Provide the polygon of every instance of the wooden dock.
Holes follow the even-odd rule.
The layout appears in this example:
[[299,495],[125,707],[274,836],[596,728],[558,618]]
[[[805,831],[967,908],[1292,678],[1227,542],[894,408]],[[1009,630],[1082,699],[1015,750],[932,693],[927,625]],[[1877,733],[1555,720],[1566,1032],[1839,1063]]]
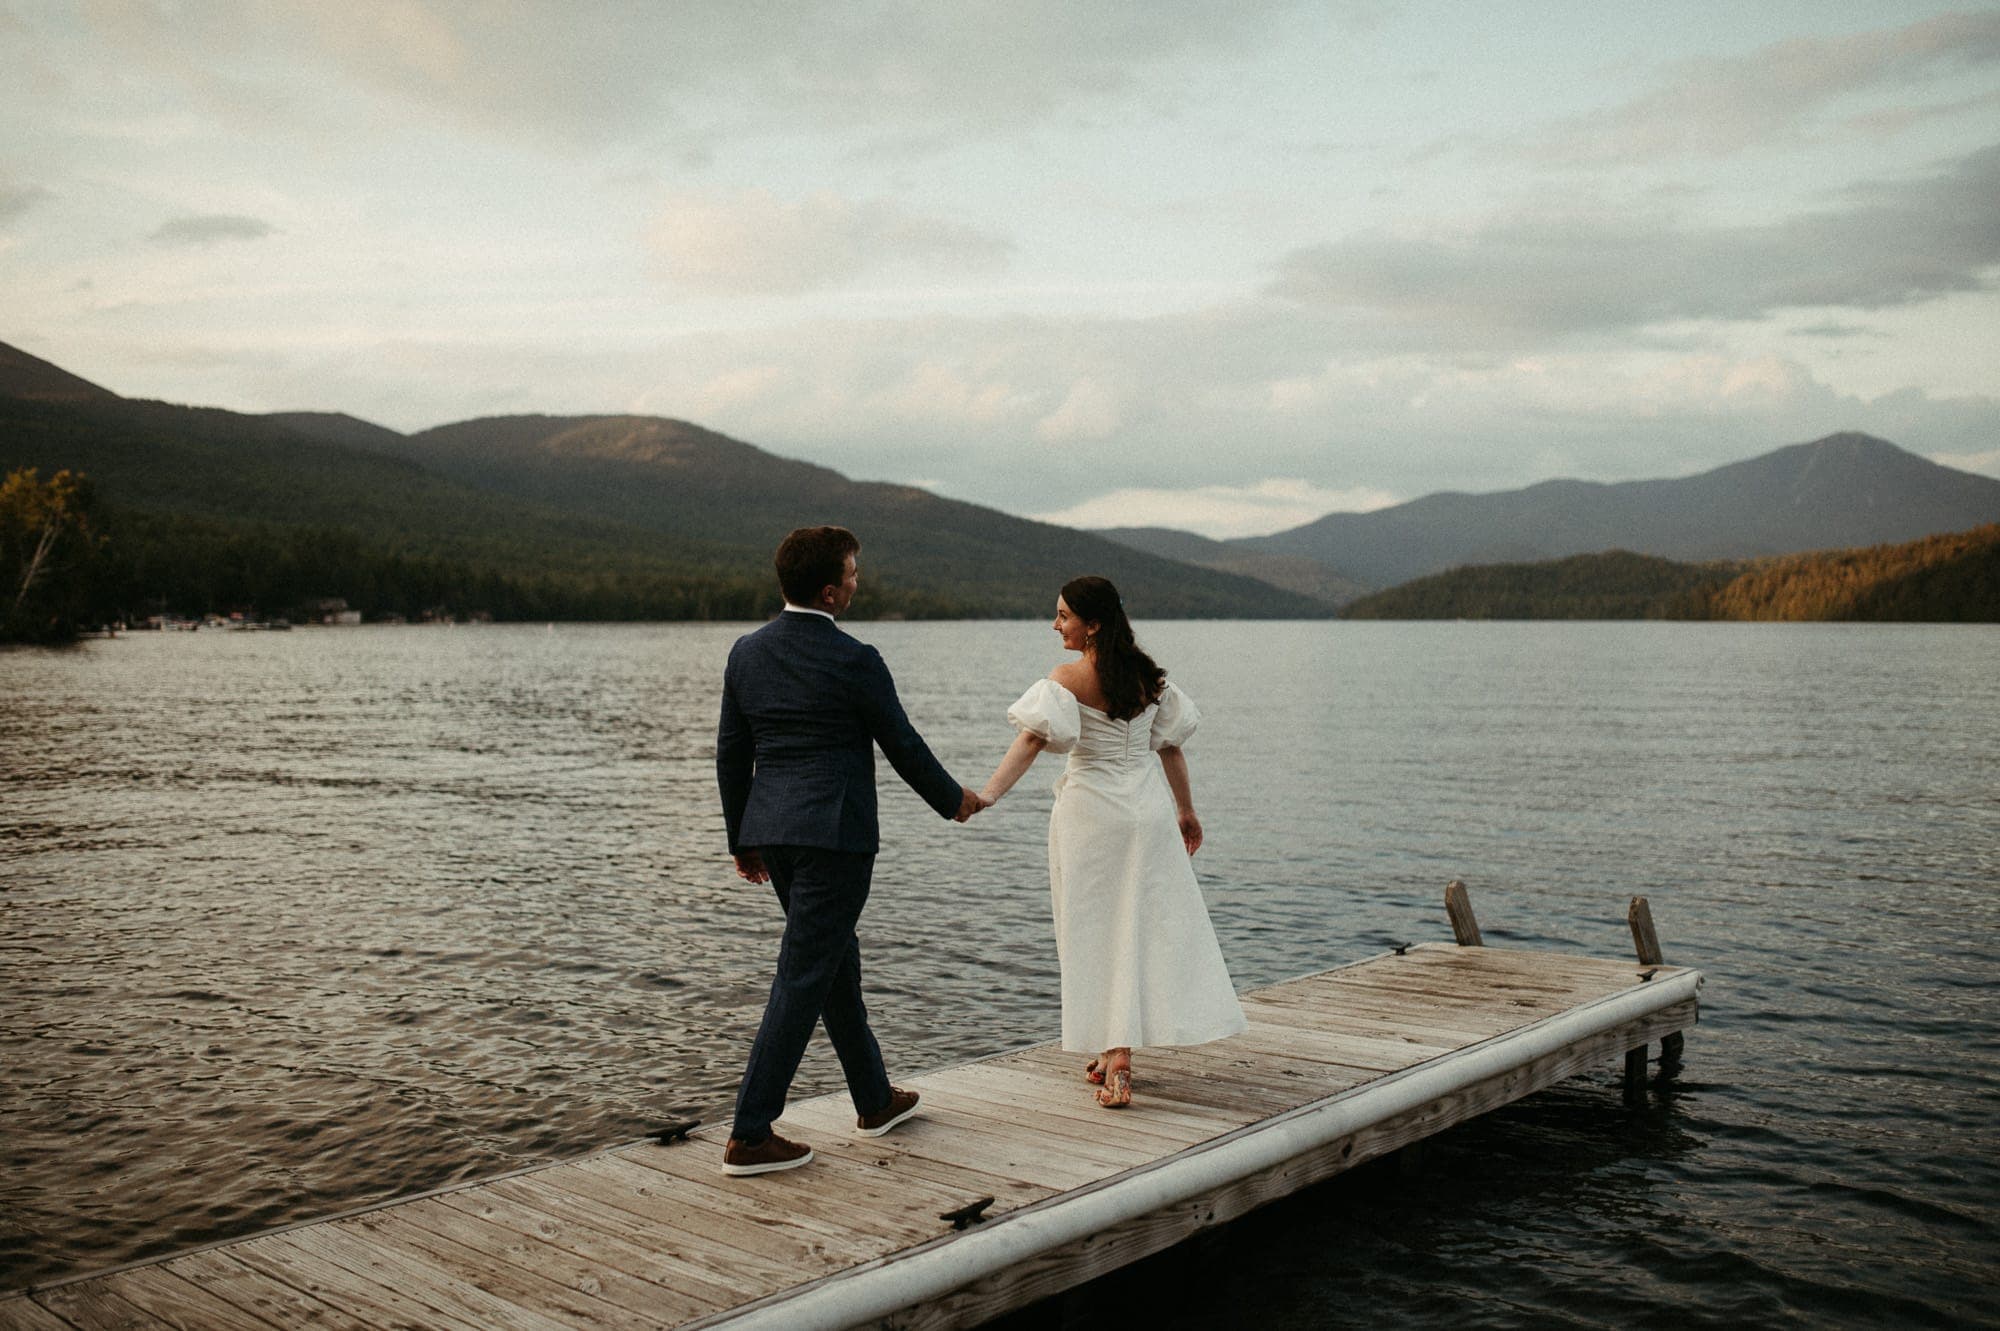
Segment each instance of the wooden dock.
[[1418,946],[1244,994],[1249,1031],[1206,1047],[1139,1053],[1131,1109],[1110,1113],[1093,1105],[1078,1055],[1041,1045],[903,1081],[923,1092],[921,1115],[883,1138],[856,1138],[844,1092],[793,1104],[778,1130],[814,1145],[817,1161],[799,1171],[735,1180],[717,1172],[726,1124],[668,1143],[648,1141],[28,1291],[0,1300],[0,1328],[129,1328],[418,1327],[465,1331],[556,1328],[969,1326],[1074,1286],[1309,1185],[1585,1070],[1623,1058],[1628,1078],[1644,1075],[1646,1045],[1661,1041],[1670,1061],[1697,1015],[1699,972],[1661,965],[1642,900],[1633,903],[1639,963],[1484,947],[1458,884],[1452,917],[1460,943]]

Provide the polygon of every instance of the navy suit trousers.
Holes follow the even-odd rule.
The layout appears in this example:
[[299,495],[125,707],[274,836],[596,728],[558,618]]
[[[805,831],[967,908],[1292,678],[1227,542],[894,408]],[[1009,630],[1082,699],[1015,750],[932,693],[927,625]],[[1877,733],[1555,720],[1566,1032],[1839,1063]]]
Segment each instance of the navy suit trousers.
[[874,855],[801,846],[765,846],[759,850],[786,919],[774,980],[739,1092],[731,1137],[753,1144],[765,1140],[784,1109],[787,1094],[815,1026],[822,1022],[840,1060],[857,1114],[877,1113],[889,1103],[892,1092],[877,1042],[870,1028],[862,996],[860,956],[855,928],[870,891]]

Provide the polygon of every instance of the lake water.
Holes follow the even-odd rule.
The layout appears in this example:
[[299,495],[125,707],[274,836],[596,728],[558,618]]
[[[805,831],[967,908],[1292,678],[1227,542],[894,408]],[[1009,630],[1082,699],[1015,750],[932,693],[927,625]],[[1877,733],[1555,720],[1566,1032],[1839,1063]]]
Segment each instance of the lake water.
[[[1415,1168],[1362,1170],[1090,1288],[1061,1309],[1070,1318],[1143,1316],[1148,1326],[1944,1324],[2000,1323],[2000,963],[2000,630],[1988,627],[1643,624],[1162,623],[1140,632],[1207,715],[1188,751],[1209,840],[1197,862],[1226,955],[1242,987],[1360,958],[1393,941],[1449,938],[1440,891],[1462,876],[1490,942],[1628,956],[1627,898],[1649,896],[1668,958],[1709,974],[1680,1081],[1628,1109],[1612,1065],[1442,1137]],[[779,916],[766,891],[736,881],[724,855],[711,766],[716,686],[736,626],[509,626],[141,636],[0,658],[0,1289],[191,1245],[634,1138],[668,1117],[724,1112],[761,1007]],[[1044,1039],[1059,1029],[1043,855],[1051,759],[1005,803],[960,829],[885,786],[885,851],[863,927],[873,1009],[892,1072],[912,1073]],[[978,786],[1009,739],[1004,707],[1060,655],[1045,625],[857,624],[886,653],[911,713],[949,768]],[[807,1061],[801,1091],[840,1085],[823,1041]]]

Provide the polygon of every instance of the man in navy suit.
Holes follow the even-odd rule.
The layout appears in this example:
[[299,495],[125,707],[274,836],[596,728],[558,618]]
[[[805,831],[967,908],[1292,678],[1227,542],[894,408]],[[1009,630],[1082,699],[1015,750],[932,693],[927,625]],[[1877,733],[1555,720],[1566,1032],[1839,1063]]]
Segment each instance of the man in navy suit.
[[873,755],[878,744],[900,776],[940,815],[963,822],[982,807],[977,795],[947,773],[905,716],[888,669],[877,650],[842,632],[834,621],[856,594],[858,540],[845,528],[824,526],[796,529],[780,544],[775,561],[787,605],[769,624],[735,642],[725,674],[717,747],[717,770],[729,846],[741,878],[773,885],[786,920],[772,988],[740,1089],[722,1172],[741,1175],[791,1169],[811,1162],[811,1149],[772,1132],[815,1025],[823,1021],[842,1065],[862,1135],[881,1135],[916,1113],[918,1094],[891,1086],[863,1004],[856,923],[866,901],[879,842]]

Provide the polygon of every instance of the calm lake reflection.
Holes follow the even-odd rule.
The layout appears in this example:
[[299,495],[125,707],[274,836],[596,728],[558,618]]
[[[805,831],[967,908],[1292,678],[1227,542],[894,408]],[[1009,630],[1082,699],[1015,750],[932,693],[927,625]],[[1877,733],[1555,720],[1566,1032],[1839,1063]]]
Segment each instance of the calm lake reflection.
[[[1648,895],[1670,960],[1710,975],[1680,1084],[1637,1111],[1622,1106],[1613,1066],[1441,1137],[1420,1167],[1341,1179],[1081,1294],[1070,1316],[1144,1316],[1150,1325],[1956,1323],[1999,1321],[2000,968],[1993,959],[2000,863],[2000,630],[1982,627],[1575,624],[1161,623],[1140,632],[1208,718],[1188,750],[1209,841],[1197,863],[1237,983],[1249,987],[1448,932],[1441,885],[1466,878],[1490,942],[1626,955],[1626,899]],[[632,1138],[670,1115],[717,1116],[728,1104],[767,985],[778,912],[728,870],[711,771],[716,686],[736,626],[530,626],[153,635],[0,659],[0,1289],[148,1255]],[[1051,761],[1005,803],[962,829],[938,820],[884,770],[885,851],[864,925],[872,1010],[893,1071],[913,1072],[1055,1036],[1058,1000],[1043,856]],[[1041,623],[855,624],[885,652],[912,714],[948,767],[976,787],[1007,743],[1004,707],[1059,656]],[[808,1059],[802,1093],[840,1085],[823,1042]]]

